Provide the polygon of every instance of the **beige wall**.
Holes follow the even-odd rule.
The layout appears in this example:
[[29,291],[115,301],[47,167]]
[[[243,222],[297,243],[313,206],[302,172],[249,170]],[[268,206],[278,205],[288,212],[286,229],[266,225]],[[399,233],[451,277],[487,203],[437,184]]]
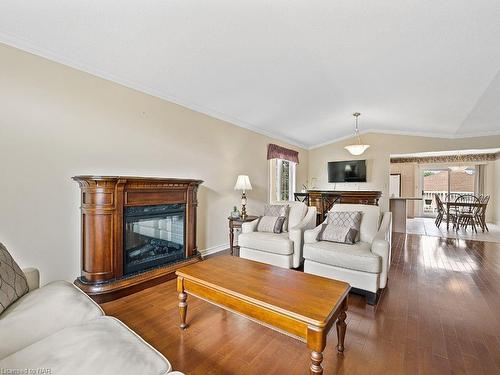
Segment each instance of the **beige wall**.
[[[383,209],[388,209],[388,188],[390,169],[390,154],[467,149],[488,148],[500,147],[500,136],[495,136],[459,139],[450,139],[382,134],[366,134],[362,136],[363,142],[372,146],[362,156],[353,157],[343,147],[352,143],[353,139],[343,140],[314,149],[309,151],[309,178],[316,178],[315,184],[318,188],[331,189],[371,189],[380,190],[384,193],[380,203]],[[350,160],[353,159],[367,159],[367,183],[333,184],[327,183],[327,161]],[[486,172],[494,176],[492,181],[497,181],[496,187],[490,184],[489,189],[497,191],[495,195],[499,197],[498,193],[498,177],[491,166]],[[490,210],[495,206],[495,197],[492,193],[492,204]],[[500,217],[497,207],[496,221]]]
[[[401,197],[413,197],[420,196],[418,189],[417,183],[418,163],[392,163],[390,166],[390,174],[401,174]],[[415,213],[414,202],[410,201],[407,204],[407,214],[409,218],[414,217]],[[418,204],[418,200],[416,204]]]
[[[232,190],[238,174],[249,174],[254,189],[249,194],[248,211],[256,214],[268,197],[268,164],[266,158],[267,143],[274,142],[290,147],[283,143],[165,101],[0,44],[0,101],[1,105],[0,126],[0,240],[10,248],[22,266],[36,266],[41,269],[44,281],[59,279],[74,279],[79,273],[79,188],[69,177],[79,174],[134,175],[196,178],[205,180],[199,192],[198,246],[201,250],[228,245],[227,217],[232,207],[239,204],[239,193]],[[297,185],[307,179],[308,152],[291,146],[299,152],[300,164],[297,170]]]
[[495,161],[494,166],[494,172],[495,180],[494,189],[495,193],[494,193],[497,198],[493,203],[493,208],[495,212],[495,216],[496,222],[499,226],[500,224],[500,158],[499,158]]

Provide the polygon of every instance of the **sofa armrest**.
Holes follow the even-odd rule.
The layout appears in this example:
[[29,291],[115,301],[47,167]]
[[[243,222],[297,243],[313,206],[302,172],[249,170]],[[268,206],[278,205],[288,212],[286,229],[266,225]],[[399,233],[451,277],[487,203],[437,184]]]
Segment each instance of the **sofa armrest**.
[[31,291],[35,289],[38,289],[40,285],[40,279],[39,270],[31,267],[32,268],[27,268],[22,270],[24,274],[26,277],[29,289],[29,291]]
[[375,236],[372,242],[371,251],[382,258],[382,271],[380,277],[380,283],[379,287],[384,288],[387,283],[388,272],[390,268],[391,258],[391,251],[392,229],[392,216],[391,212],[385,212],[380,225],[379,230]]
[[241,229],[241,233],[248,233],[255,232],[257,227],[258,221],[260,219],[255,219],[254,221],[248,222],[243,223]]
[[318,242],[317,239],[317,237],[318,235],[321,230],[323,224],[320,224],[320,225],[310,230],[306,230],[304,233],[304,243],[314,243]]

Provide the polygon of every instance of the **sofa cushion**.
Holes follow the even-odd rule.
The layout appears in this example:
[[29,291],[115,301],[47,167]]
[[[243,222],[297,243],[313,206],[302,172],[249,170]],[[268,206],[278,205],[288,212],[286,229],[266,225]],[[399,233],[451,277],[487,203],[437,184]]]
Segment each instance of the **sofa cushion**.
[[18,265],[14,260],[4,245],[0,242],[0,315],[9,306],[25,294],[27,293],[29,289],[26,277]]
[[370,273],[380,273],[382,269],[381,257],[371,252],[371,244],[364,242],[358,242],[352,245],[322,241],[319,242],[304,244],[303,255],[305,259],[329,265]]
[[28,293],[13,304],[0,315],[0,359],[53,333],[69,326],[102,316],[103,312],[100,307],[74,285],[65,281],[56,281]]
[[14,353],[0,361],[0,368],[19,369],[31,368],[36,369],[50,369],[52,374],[88,375],[93,374],[108,375],[167,374],[171,369],[171,365],[163,356],[117,319],[110,317],[102,317],[69,327],[54,333]]
[[293,254],[293,242],[288,238],[288,233],[274,234],[276,233],[254,232],[249,233],[243,233],[238,236],[238,246],[247,248],[264,251],[277,254],[286,255]]
[[370,205],[354,204],[335,204],[329,212],[348,211],[362,211],[362,217],[359,232],[359,240],[363,242],[371,243],[378,231],[379,226],[381,217],[381,212],[379,206]]

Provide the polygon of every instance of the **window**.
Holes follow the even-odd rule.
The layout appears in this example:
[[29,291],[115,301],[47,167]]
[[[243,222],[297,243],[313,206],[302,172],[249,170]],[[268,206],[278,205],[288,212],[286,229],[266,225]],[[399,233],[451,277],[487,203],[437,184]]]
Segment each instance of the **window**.
[[270,159],[270,201],[290,201],[294,199],[295,185],[296,163],[281,159]]

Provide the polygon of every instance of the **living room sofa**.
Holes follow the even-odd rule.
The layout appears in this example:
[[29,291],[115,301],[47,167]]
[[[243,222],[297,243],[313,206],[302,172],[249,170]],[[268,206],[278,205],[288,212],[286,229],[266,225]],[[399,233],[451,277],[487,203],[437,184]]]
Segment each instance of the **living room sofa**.
[[369,304],[376,304],[380,289],[386,288],[391,259],[392,216],[390,212],[381,213],[380,206],[355,204],[338,204],[333,206],[330,212],[355,211],[362,211],[362,216],[359,233],[359,240],[354,244],[348,244],[325,241],[318,241],[317,237],[322,227],[322,224],[315,228],[304,233],[304,244],[303,255],[305,259],[304,264],[304,272],[347,282],[356,290],[365,295]]
[[100,306],[71,283],[64,281],[56,281],[39,288],[39,271],[34,268],[23,270],[27,278],[29,291],[0,314],[0,373],[34,373],[17,371],[39,371],[35,373],[82,375],[94,374],[107,375],[167,374],[172,375],[183,375],[179,372],[173,372],[170,364],[164,356],[147,343],[118,319],[106,316]]
[[242,232],[238,238],[238,244],[240,247],[240,257],[285,268],[296,268],[300,266],[303,260],[302,256],[303,236],[305,230],[314,228],[316,224],[316,208],[308,206],[302,202],[284,202],[279,204],[285,204],[289,206],[288,222],[286,231],[278,234],[274,233],[258,232],[257,229],[258,219],[247,223],[242,223]]

